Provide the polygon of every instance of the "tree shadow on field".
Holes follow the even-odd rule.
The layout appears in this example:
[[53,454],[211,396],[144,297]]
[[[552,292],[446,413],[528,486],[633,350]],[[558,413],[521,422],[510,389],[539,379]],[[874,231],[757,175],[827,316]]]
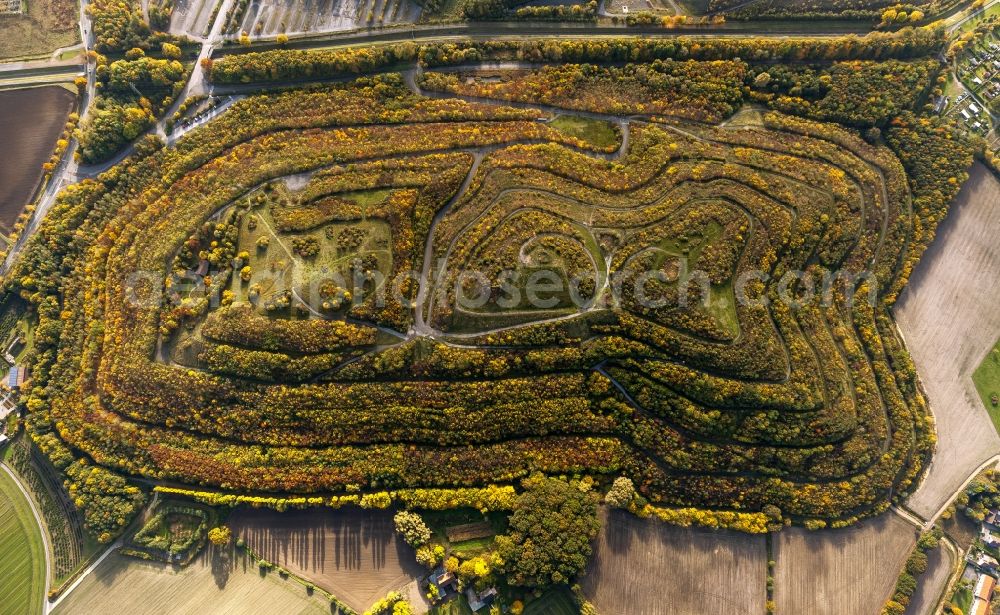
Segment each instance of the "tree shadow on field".
[[395,533],[392,510],[365,510],[355,507],[336,509],[318,507],[284,512],[261,509],[237,509],[228,520],[235,535],[246,541],[247,546],[262,558],[307,579],[351,604],[365,606],[397,585],[420,577],[425,571],[416,561],[412,549]]
[[212,574],[216,584],[220,590],[225,588],[231,575],[234,561],[234,550],[232,546],[219,547],[210,544],[207,548],[209,551],[207,555],[211,563]]

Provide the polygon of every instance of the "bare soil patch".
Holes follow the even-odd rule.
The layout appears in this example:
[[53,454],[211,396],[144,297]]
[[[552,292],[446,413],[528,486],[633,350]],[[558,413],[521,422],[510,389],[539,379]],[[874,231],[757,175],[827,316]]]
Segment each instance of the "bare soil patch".
[[801,528],[786,528],[774,536],[775,578],[775,598],[778,615],[877,615],[894,587],[899,573],[916,542],[916,529],[896,514],[889,513],[845,529],[812,531]]
[[309,596],[300,584],[291,580],[283,580],[274,572],[262,577],[255,563],[231,549],[228,559],[215,550],[208,550],[183,569],[176,569],[168,565],[144,561],[116,554],[111,555],[70,594],[53,612],[57,615],[92,615],[100,613],[113,613],[133,615],[202,615],[206,613],[224,613],[228,615],[250,615],[263,613],[287,615],[330,615],[329,602],[320,596]]
[[43,174],[42,166],[50,157],[75,101],[75,96],[65,89],[56,85],[29,89],[0,91],[0,200],[0,226],[5,232],[9,230],[31,197]]
[[629,613],[633,615],[662,615],[666,609],[673,615],[691,615],[709,613],[716,615],[741,615],[765,612],[766,550],[764,537],[733,532],[683,528],[643,519],[618,511],[602,512],[603,526],[582,585],[584,593],[602,613]]
[[994,291],[1000,283],[1000,218],[996,207],[1000,200],[1000,182],[978,162],[943,223],[939,227],[937,237],[914,272],[894,311],[897,322],[915,363],[936,420],[938,443],[928,474],[908,503],[910,508],[924,517],[930,517],[953,496],[955,491],[983,461],[1000,451],[1000,439],[970,377],[1000,335],[1000,315]]
[[356,610],[363,611],[389,591],[401,588],[426,572],[415,562],[413,550],[395,533],[391,512],[354,509],[335,510],[325,509],[296,510],[281,513],[269,510],[240,509],[233,513],[229,522],[235,535],[242,537],[256,553],[325,589]]

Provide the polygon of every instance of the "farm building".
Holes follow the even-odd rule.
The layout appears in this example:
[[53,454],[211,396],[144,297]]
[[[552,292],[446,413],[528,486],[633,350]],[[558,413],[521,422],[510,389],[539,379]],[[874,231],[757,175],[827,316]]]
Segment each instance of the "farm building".
[[979,576],[975,587],[974,596],[974,600],[971,615],[987,615],[990,610],[990,603],[996,580],[991,576],[983,574]]
[[21,0],[0,0],[0,14],[20,14],[22,11],[22,5]]
[[466,590],[466,594],[471,610],[478,611],[491,605],[495,600],[498,594],[496,588],[492,587],[482,592],[478,593],[471,587]]
[[9,370],[6,384],[9,389],[14,390],[21,387],[27,377],[27,367],[15,365]]

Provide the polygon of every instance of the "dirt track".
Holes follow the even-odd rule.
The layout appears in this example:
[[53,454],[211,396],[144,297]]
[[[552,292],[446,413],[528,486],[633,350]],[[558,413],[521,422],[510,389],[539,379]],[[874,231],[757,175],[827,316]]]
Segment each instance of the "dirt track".
[[341,600],[361,613],[389,591],[399,589],[425,572],[415,561],[413,551],[395,534],[391,511],[383,511],[314,509],[281,513],[269,510],[242,509],[233,513],[229,521],[235,535],[243,537],[251,548],[263,557],[313,582],[318,586],[331,592]]
[[894,310],[897,322],[915,362],[937,424],[938,445],[928,475],[908,503],[910,508],[927,519],[943,506],[979,464],[1000,451],[1000,439],[971,381],[972,373],[1000,335],[1000,311],[995,290],[1000,283],[1000,183],[978,162],[946,218],[939,228],[937,237],[912,275],[909,285]]
[[584,593],[595,605],[600,613],[628,613],[632,615],[661,615],[668,612],[672,615],[742,615],[765,612],[766,552],[764,537],[733,532],[680,528],[614,511],[603,517],[603,527],[582,585]]
[[849,528],[836,530],[809,531],[802,528],[785,528],[774,537],[776,614],[781,615],[877,615],[894,587],[899,573],[917,539],[914,527],[894,513],[887,513],[875,519],[867,520]]

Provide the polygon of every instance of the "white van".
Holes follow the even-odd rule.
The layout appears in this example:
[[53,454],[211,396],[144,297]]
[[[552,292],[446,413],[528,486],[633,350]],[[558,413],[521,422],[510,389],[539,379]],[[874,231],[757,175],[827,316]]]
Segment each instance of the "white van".
[[2,448],[8,441],[9,443],[9,439],[6,435],[0,434],[0,448]]

